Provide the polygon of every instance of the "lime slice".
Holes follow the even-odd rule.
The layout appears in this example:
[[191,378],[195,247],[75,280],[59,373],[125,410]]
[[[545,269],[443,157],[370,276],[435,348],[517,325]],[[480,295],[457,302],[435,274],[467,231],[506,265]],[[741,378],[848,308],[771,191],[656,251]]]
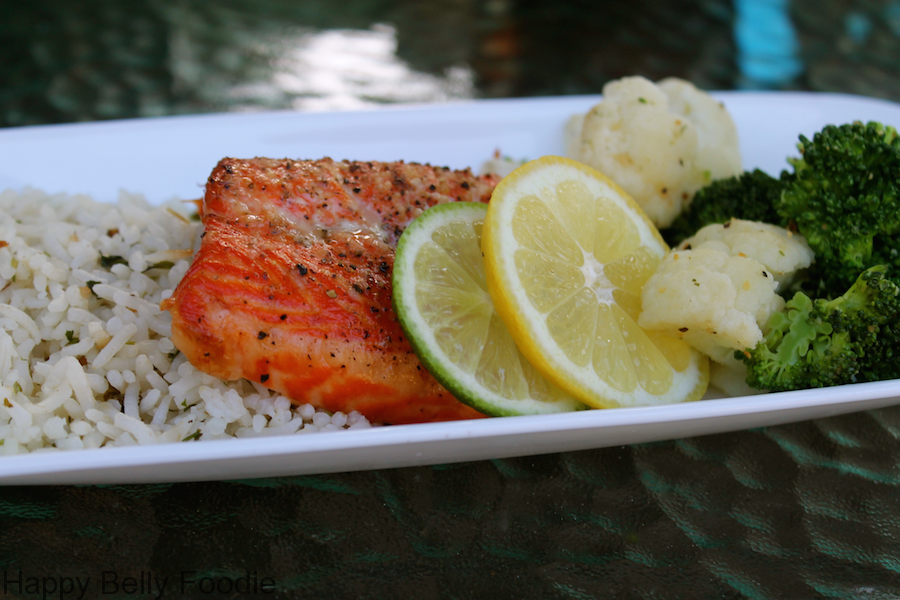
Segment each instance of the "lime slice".
[[498,312],[524,355],[547,379],[582,402],[598,408],[665,404],[700,399],[708,383],[708,359],[681,340],[641,329],[636,322],[641,306],[641,288],[661,261],[668,248],[641,208],[609,178],[575,161],[557,157],[545,157],[523,165],[501,181],[493,193],[485,222],[483,246],[488,288]]
[[437,205],[416,218],[401,236],[397,249],[392,280],[394,306],[402,327],[423,364],[459,400],[488,415],[497,416],[540,414],[578,410],[586,407],[552,385],[531,366],[518,349],[505,325],[495,311],[487,287],[480,242],[487,207],[483,203],[460,203]]

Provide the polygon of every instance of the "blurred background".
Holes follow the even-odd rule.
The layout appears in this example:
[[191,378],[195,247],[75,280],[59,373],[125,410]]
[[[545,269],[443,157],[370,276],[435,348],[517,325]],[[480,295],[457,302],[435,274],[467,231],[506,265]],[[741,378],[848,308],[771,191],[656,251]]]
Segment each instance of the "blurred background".
[[679,75],[708,90],[743,89],[809,90],[852,93],[900,101],[900,0],[574,0],[547,2],[536,0],[220,0],[214,3],[197,0],[81,0],[77,2],[35,0],[5,4],[0,26],[0,127],[225,111],[352,109],[397,102],[441,102],[465,99],[599,93],[605,81],[637,73],[653,79]]
[[[0,567],[33,575],[99,576],[99,569],[131,576],[243,576],[246,572],[277,579],[280,592],[270,598],[760,598],[900,598],[900,412],[897,407],[791,425],[626,447],[452,465],[249,481],[145,486],[66,486],[5,488],[0,495]],[[0,24],[0,127],[229,111],[346,110],[390,103],[448,102],[484,98],[598,94],[607,81],[627,75],[686,77],[705,89],[807,90],[856,94],[900,101],[900,0],[218,0],[32,0],[4,3]]]

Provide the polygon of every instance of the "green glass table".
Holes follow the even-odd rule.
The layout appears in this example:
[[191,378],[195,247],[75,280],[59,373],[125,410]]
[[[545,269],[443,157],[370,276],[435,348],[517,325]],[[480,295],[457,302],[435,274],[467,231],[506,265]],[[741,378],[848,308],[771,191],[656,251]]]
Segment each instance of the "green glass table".
[[[469,463],[271,479],[113,486],[33,486],[0,488],[0,590],[9,598],[461,598],[900,598],[900,406],[747,431],[637,445]],[[610,79],[636,73],[655,79],[670,75],[687,77],[706,89],[828,90],[900,101],[900,4],[895,2],[777,1],[751,3],[721,0],[544,3],[524,0],[412,2],[357,0],[347,3],[227,0],[213,5],[193,0],[64,3],[39,0],[5,7],[0,29],[0,124],[4,127],[227,111],[352,109],[397,102],[448,102],[456,99],[594,94]]]

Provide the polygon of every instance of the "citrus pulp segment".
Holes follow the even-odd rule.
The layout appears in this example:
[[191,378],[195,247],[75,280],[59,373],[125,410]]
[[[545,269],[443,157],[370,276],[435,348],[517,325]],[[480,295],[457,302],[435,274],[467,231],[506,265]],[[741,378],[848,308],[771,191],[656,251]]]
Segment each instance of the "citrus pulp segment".
[[548,382],[521,354],[503,322],[496,313],[488,291],[481,248],[481,235],[487,205],[479,203],[448,203],[433,207],[418,217],[402,235],[398,244],[392,279],[394,306],[402,327],[420,359],[437,380],[463,402],[486,414],[497,416],[537,414],[578,410],[587,408]]
[[663,404],[700,399],[708,384],[708,359],[679,340],[643,330],[635,323],[641,308],[641,288],[669,249],[640,207],[607,177],[573,160],[546,156],[521,167],[502,180],[493,193],[484,226],[483,247],[488,287],[496,308],[522,352],[545,377],[580,400],[596,408]]

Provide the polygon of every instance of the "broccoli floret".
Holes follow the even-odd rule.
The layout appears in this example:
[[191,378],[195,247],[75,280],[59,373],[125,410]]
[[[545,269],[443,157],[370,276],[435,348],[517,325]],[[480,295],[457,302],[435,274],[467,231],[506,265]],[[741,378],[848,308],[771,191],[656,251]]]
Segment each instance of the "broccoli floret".
[[877,333],[872,346],[867,350],[865,360],[856,379],[861,382],[868,381],[879,381],[900,378],[900,345],[896,340],[900,339],[900,323],[893,322],[878,326]]
[[762,342],[752,349],[734,355],[746,363],[748,374],[747,383],[755,388],[780,391],[837,385],[854,382],[897,377],[900,373],[893,359],[900,340],[897,336],[900,307],[900,288],[886,277],[887,268],[881,264],[865,271],[845,294],[833,300],[822,298],[813,300],[801,291],[795,294],[782,311],[772,315],[767,324],[769,330]]
[[697,192],[687,209],[679,215],[670,227],[662,231],[664,238],[673,247],[694,234],[703,227],[712,224],[724,223],[734,218],[780,225],[784,222],[774,208],[781,194],[782,182],[758,169],[735,176],[714,181]]
[[877,264],[900,266],[900,240],[893,238],[900,229],[900,142],[895,128],[872,122],[866,124],[856,122],[838,126],[827,126],[810,140],[801,135],[799,147],[802,158],[788,160],[795,168],[794,177],[785,179],[781,196],[776,205],[777,214],[785,221],[795,224],[800,233],[806,238],[816,257],[808,289],[816,296],[830,296],[830,291],[847,289],[862,271]]
[[872,299],[873,309],[857,312],[857,322],[852,326],[865,338],[861,340],[864,350],[860,363],[860,372],[857,377],[857,381],[876,381],[900,378],[900,337],[900,289],[896,283],[888,279],[878,266],[864,272],[860,279],[866,282]]
[[769,331],[762,342],[750,351],[735,353],[735,358],[742,358],[747,365],[747,384],[754,388],[778,391],[837,385],[851,381],[854,374],[859,371],[858,356],[853,350],[847,331],[835,331],[831,322],[822,319],[814,302],[802,292],[798,292],[786,305],[785,311],[773,314],[768,321]]

